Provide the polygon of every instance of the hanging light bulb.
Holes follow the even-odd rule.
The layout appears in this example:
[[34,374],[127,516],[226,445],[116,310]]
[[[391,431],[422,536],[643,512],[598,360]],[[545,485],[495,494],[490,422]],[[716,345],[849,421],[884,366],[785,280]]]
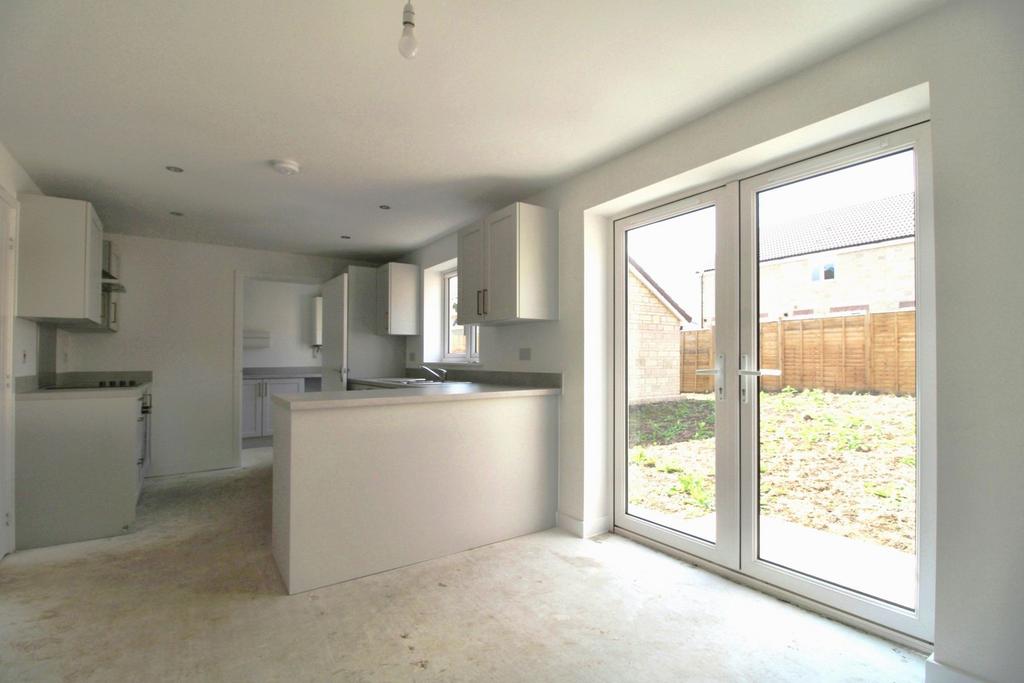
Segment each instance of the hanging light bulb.
[[415,13],[412,5],[411,0],[407,0],[403,13],[403,28],[401,37],[398,45],[400,54],[407,59],[411,59],[416,56],[418,49],[418,43],[414,33],[415,23]]

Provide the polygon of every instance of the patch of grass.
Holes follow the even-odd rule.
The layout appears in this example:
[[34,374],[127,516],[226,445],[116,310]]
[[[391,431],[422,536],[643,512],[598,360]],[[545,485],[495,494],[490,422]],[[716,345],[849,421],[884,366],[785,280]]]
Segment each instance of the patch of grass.
[[708,481],[704,477],[684,472],[680,474],[677,479],[677,483],[670,489],[669,493],[677,495],[682,494],[690,497],[693,503],[708,511],[713,508],[714,498],[714,493],[713,488]]
[[881,483],[873,482],[864,482],[864,487],[865,491],[880,498],[893,498],[898,495],[895,486],[892,482]]
[[713,400],[694,399],[642,404],[630,406],[628,418],[628,444],[630,448],[641,445],[656,445],[676,443],[696,439],[710,438],[714,436],[715,408]]
[[[872,394],[843,394],[787,387],[779,391],[759,394],[759,460],[757,464],[761,510],[767,515],[849,538],[857,538],[912,552],[916,541],[916,403],[914,397]],[[629,503],[688,519],[702,516],[714,509],[715,449],[715,406],[711,397],[685,395],[677,400],[631,406],[629,410]]]

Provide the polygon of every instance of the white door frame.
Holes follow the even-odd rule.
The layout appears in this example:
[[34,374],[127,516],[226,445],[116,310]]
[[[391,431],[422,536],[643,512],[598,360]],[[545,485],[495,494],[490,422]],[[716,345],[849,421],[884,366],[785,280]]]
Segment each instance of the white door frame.
[[758,395],[755,378],[750,378],[750,400],[741,406],[741,500],[743,507],[741,561],[742,571],[758,579],[807,596],[841,610],[926,641],[933,640],[935,580],[936,460],[936,395],[934,245],[930,140],[929,123],[923,123],[743,180],[740,185],[741,270],[740,351],[757,367],[758,343],[756,193],[842,167],[913,148],[917,165],[917,215],[915,241],[917,353],[917,429],[918,441],[917,514],[918,602],[916,610],[909,610],[814,577],[758,559],[758,480],[754,474],[758,468]]
[[324,280],[311,276],[253,272],[236,270],[234,278],[234,308],[233,319],[234,331],[232,385],[233,406],[232,439],[234,444],[235,461],[234,466],[240,466],[242,453],[242,374],[244,362],[243,340],[244,326],[244,288],[246,280],[259,280],[274,281],[297,284],[322,284]]
[[[614,429],[613,433],[614,511],[615,528],[630,536],[694,558],[701,565],[846,622],[918,647],[932,642],[934,630],[936,515],[936,339],[932,165],[929,122],[918,119],[899,129],[846,144],[838,142],[754,170],[731,187],[739,200],[734,261],[748,265],[739,275],[740,320],[751,320],[750,305],[756,300],[756,245],[751,243],[751,208],[737,185],[749,187],[752,180],[770,177],[781,184],[780,178],[814,174],[829,166],[845,165],[914,146],[917,163],[916,297],[917,305],[918,487],[918,607],[912,612],[823,581],[810,580],[805,576],[757,559],[756,517],[757,483],[752,473],[756,467],[752,415],[756,415],[756,399],[742,408],[737,431],[740,442],[739,495],[736,501],[740,543],[737,563],[708,552],[683,534],[667,533],[663,527],[625,516],[626,351],[625,346],[625,231],[658,219],[635,220],[647,212],[627,214],[614,223]],[[748,353],[757,320],[740,330],[740,353]],[[727,376],[736,377],[738,355],[726,353]],[[649,211],[668,210],[661,218],[683,212],[672,201]],[[745,237],[740,235],[740,226],[748,226]],[[741,386],[737,378],[733,391],[738,392]],[[684,197],[698,196],[690,191]]]
[[[737,202],[738,184],[734,182],[617,220],[614,224],[615,323],[614,481],[614,522],[616,526],[729,568],[739,569],[739,419],[736,391],[739,385],[735,380],[739,335],[735,315],[739,302],[738,263],[735,256],[738,250],[738,211]],[[716,321],[715,338],[718,374],[716,378],[716,416],[715,425],[716,459],[715,495],[716,535],[714,543],[627,513],[627,461],[628,339],[627,264],[626,235],[631,230],[708,208],[716,206],[716,287],[715,295]]]
[[17,276],[17,245],[19,205],[15,197],[0,187],[0,210],[4,215],[3,228],[0,232],[0,321],[0,422],[0,558],[15,549],[15,492],[14,481],[15,471],[13,347],[13,329],[16,300]]

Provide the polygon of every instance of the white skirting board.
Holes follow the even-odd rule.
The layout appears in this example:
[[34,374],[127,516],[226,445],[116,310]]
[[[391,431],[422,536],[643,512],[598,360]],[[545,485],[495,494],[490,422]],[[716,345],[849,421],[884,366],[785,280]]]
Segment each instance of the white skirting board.
[[591,538],[611,531],[612,527],[612,520],[610,516],[603,516],[584,521],[562,512],[559,512],[557,516],[557,526],[580,538]]
[[936,661],[933,655],[929,656],[926,662],[926,683],[987,683],[984,679],[978,678],[959,670]]

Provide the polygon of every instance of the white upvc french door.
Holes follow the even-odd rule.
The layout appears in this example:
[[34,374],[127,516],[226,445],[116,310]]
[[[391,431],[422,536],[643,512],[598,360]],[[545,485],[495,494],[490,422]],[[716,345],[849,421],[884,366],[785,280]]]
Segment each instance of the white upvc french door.
[[[921,124],[743,180],[740,185],[740,234],[741,496],[741,569],[745,574],[921,640],[933,640],[935,537],[935,340],[931,165],[928,124]],[[779,493],[770,487],[788,476],[763,432],[823,430],[827,437],[840,433],[852,443],[847,453],[826,453],[825,446],[795,456],[818,462],[820,494]],[[762,360],[763,342],[776,343],[778,330],[790,328],[799,336],[804,376],[777,380],[779,351]],[[788,385],[794,396],[810,395],[820,387],[836,387],[834,405],[820,393],[811,397],[824,404],[819,413],[800,415],[781,429],[778,391]],[[795,244],[805,239],[836,248],[778,261],[778,244]],[[800,258],[806,266],[803,291],[783,290],[778,272]],[[821,204],[817,216],[833,216],[810,232],[810,219],[785,219],[805,202]],[[892,438],[853,447],[871,425],[893,430]],[[851,483],[860,487],[864,510],[839,509]],[[792,510],[811,508],[836,517],[836,523],[800,519]],[[874,192],[880,198],[849,206],[857,192]],[[818,309],[799,320],[791,311],[811,308],[818,301]],[[879,340],[896,346],[890,359],[879,346]],[[865,354],[859,366],[846,355]],[[896,476],[876,465],[879,461],[898,472]],[[868,510],[875,501],[887,510]],[[823,230],[850,234],[821,236]],[[787,441],[786,449],[801,449]]]
[[[737,183],[732,183],[615,221],[616,284],[616,342],[615,525],[730,568],[739,568],[739,497],[738,406],[735,377],[738,352],[737,306],[738,300]],[[656,457],[630,445],[647,401],[679,394],[679,357],[674,360],[668,354],[678,354],[680,328],[689,326],[703,331],[709,342],[696,372],[710,388],[708,399],[698,403],[702,414],[693,418],[683,453],[663,448]],[[656,473],[679,476],[678,510],[668,513],[654,509],[642,501],[643,476]],[[707,272],[714,273],[714,286],[703,289],[698,299],[677,303],[661,284],[683,278],[705,278]],[[664,363],[669,370],[669,384],[658,385],[666,374],[654,363]],[[676,263],[690,264],[681,275]]]
[[[931,162],[927,122],[854,144],[615,221],[615,526],[841,612],[923,641],[933,640],[935,540],[935,318]],[[672,314],[678,318],[678,362],[670,362]],[[664,377],[675,374],[681,379],[674,392]]]

